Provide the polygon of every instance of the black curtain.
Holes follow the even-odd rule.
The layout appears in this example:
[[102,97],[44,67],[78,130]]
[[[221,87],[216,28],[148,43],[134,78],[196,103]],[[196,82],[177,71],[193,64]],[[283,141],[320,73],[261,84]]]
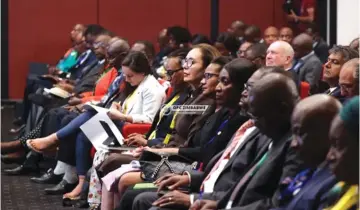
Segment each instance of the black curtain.
[[[319,29],[320,35],[327,41],[327,20],[327,6],[328,1],[326,0],[317,0],[316,11],[316,22]],[[337,27],[337,0],[330,0],[330,31],[330,41],[329,39],[330,46],[336,44],[336,39],[337,39],[336,35]]]
[[9,65],[8,58],[8,0],[1,0],[1,53],[1,82],[1,98],[4,99],[8,99],[8,70]]

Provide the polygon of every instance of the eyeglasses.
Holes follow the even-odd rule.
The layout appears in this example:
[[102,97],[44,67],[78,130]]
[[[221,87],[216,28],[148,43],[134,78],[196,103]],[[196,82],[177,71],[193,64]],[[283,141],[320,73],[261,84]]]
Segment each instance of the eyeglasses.
[[166,70],[166,75],[171,78],[176,72],[183,70],[183,68],[178,68],[180,69],[170,70]]
[[213,77],[217,77],[220,75],[218,74],[208,73],[204,73],[204,77],[205,81],[209,80],[210,79]]
[[195,60],[191,58],[186,58],[182,60],[181,63],[183,68],[186,69],[190,68],[190,67],[197,62],[193,61]]
[[108,45],[106,43],[102,42],[94,42],[93,45],[94,48],[104,47],[105,49]]

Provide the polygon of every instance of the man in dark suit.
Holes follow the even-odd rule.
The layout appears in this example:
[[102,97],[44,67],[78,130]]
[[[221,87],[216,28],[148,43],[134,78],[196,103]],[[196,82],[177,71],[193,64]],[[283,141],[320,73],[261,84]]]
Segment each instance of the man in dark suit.
[[263,134],[271,138],[271,142],[266,149],[258,153],[255,160],[247,171],[243,174],[235,185],[218,201],[200,200],[195,203],[190,209],[242,209],[268,209],[278,205],[277,199],[279,195],[281,187],[281,181],[289,176],[293,176],[299,172],[302,168],[302,164],[298,157],[298,155],[290,146],[291,139],[290,128],[290,119],[293,109],[299,98],[295,85],[290,78],[279,74],[272,73],[265,76],[256,83],[249,94],[249,104],[250,106],[249,113],[255,124]]
[[325,93],[332,96],[336,98],[341,102],[342,102],[346,99],[341,94],[339,83],[339,79],[340,71],[343,65],[348,61],[354,58],[358,58],[359,56],[358,52],[346,46],[334,46],[329,52],[330,54],[327,61],[324,66],[323,77],[323,81],[327,83],[329,85],[329,89],[326,90]]
[[312,46],[313,42],[311,36],[307,35],[308,34],[303,33],[294,38],[292,45],[295,52],[294,58],[296,62],[294,63],[293,68],[297,73],[300,81],[309,83],[311,89],[312,88],[317,87],[321,77],[322,68],[322,64],[318,57],[315,54]]
[[327,95],[319,94],[304,99],[297,104],[292,116],[292,122],[293,140],[290,146],[298,151],[300,156],[304,161],[304,163],[307,168],[295,176],[285,180],[283,183],[287,185],[281,193],[279,198],[281,205],[280,209],[296,210],[305,209],[317,209],[321,202],[321,198],[336,182],[335,176],[332,174],[327,161],[325,161],[330,145],[328,134],[332,120],[339,111],[341,107],[341,103],[334,98]]

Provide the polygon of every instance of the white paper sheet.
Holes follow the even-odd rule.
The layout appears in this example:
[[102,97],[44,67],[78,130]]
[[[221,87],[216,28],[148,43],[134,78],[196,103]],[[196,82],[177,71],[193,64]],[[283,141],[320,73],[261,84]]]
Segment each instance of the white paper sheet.
[[124,144],[123,142],[124,138],[118,128],[108,116],[106,112],[102,111],[99,111],[98,113],[80,127],[80,128],[91,142],[95,148],[96,150],[101,149],[104,147],[104,146],[103,142],[109,137],[105,130],[100,123],[100,121],[103,121],[108,124],[115,137],[118,142],[122,145]]

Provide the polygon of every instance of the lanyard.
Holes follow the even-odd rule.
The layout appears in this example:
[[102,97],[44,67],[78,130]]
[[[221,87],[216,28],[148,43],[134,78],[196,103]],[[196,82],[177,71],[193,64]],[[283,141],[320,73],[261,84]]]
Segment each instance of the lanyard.
[[122,112],[123,114],[127,114],[128,108],[129,104],[134,97],[132,96],[136,95],[133,93],[137,92],[137,88],[125,99],[124,104],[124,108]]
[[151,134],[149,137],[149,139],[154,139],[156,136],[156,132],[157,128],[166,112],[169,110],[170,106],[171,106],[179,99],[180,95],[179,94],[177,95],[168,103],[162,108],[159,115],[159,119],[157,123],[157,125],[155,129]]
[[358,201],[358,187],[357,185],[353,185],[349,187],[348,188],[344,182],[339,182],[333,187],[329,193],[329,197],[331,194],[335,194],[339,195],[343,193],[346,190],[345,194],[340,198],[336,204],[323,210],[347,210],[357,205]]
[[222,123],[217,130],[215,134],[211,139],[209,142],[207,142],[205,146],[207,146],[212,143],[215,139],[215,137],[221,135],[222,131],[221,133],[222,130],[228,122],[230,120],[228,119],[222,122]]

